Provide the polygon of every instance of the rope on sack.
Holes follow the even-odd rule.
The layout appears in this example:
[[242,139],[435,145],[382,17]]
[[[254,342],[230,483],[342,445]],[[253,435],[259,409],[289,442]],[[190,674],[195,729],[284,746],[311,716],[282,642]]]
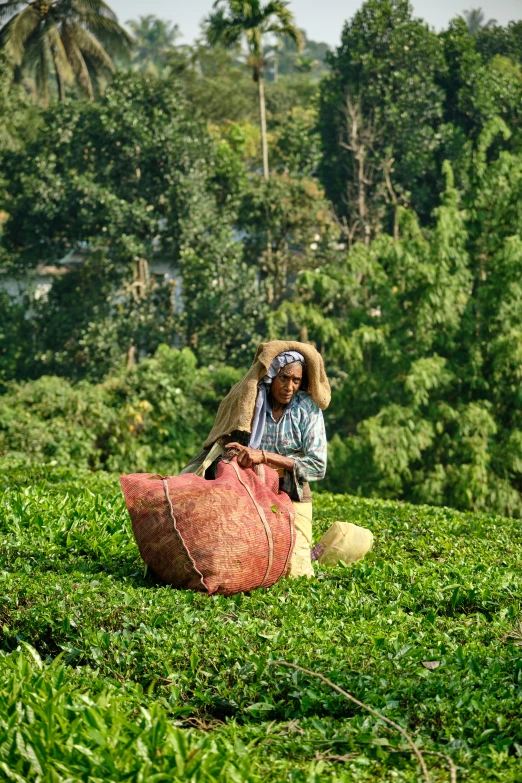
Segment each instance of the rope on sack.
[[193,558],[185,543],[183,537],[178,529],[171,500],[170,500],[168,484],[168,476],[164,476],[162,480],[163,487],[169,510],[170,517],[175,535],[178,537],[194,569],[198,575],[205,591],[208,592],[208,588],[205,584],[203,575],[197,567]]
[[239,469],[236,462],[232,461],[230,464],[232,465],[241,484],[246,490],[254,505],[264,527],[267,538],[268,546],[268,563],[265,575],[260,585],[261,588],[265,585],[271,572],[273,563],[274,545],[272,531],[269,525],[264,511],[254,497],[250,488],[241,477]]

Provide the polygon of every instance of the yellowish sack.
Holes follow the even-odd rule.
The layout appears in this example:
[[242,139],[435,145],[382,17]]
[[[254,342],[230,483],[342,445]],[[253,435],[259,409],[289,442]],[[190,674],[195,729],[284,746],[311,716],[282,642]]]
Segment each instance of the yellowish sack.
[[362,559],[373,546],[373,535],[371,531],[352,523],[335,521],[312,550],[312,559],[323,565],[335,565],[340,561],[350,564]]

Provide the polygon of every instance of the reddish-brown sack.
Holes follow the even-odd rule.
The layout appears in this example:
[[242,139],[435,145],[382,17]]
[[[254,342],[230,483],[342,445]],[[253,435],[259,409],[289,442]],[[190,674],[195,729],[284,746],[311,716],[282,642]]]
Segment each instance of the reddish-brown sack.
[[234,461],[219,463],[216,480],[209,480],[190,474],[163,477],[156,474],[130,474],[120,478],[135,537],[143,559],[162,580],[178,588],[214,593],[231,594],[273,585],[285,573],[295,542],[294,513],[291,501],[285,493],[279,492],[277,472],[263,465],[244,470]]

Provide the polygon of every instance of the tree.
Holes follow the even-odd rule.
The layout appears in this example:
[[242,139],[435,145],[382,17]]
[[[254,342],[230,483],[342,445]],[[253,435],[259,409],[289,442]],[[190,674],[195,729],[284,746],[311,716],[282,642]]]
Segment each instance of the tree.
[[[10,64],[5,52],[0,51],[0,156],[4,150],[20,148],[35,128],[38,122],[39,112],[20,85],[13,85]],[[2,177],[0,173],[0,187],[2,182]]]
[[254,82],[258,84],[260,111],[264,175],[267,180],[269,176],[265,101],[263,79],[266,62],[263,56],[263,38],[270,34],[286,36],[293,40],[300,49],[302,44],[301,35],[293,21],[293,17],[284,0],[272,0],[263,6],[259,0],[217,0],[214,4],[215,10],[206,21],[207,38],[211,44],[221,43],[228,47],[235,46],[244,40],[249,54],[248,63],[252,70]]
[[399,208],[399,238],[381,234],[366,245],[356,241],[348,252],[319,247],[316,268],[300,273],[296,295],[283,303],[271,317],[271,335],[293,339],[307,335],[323,352],[333,388],[333,403],[328,412],[327,429],[331,439],[328,488],[340,491],[522,516],[522,221],[518,205],[522,196],[522,154],[500,148],[499,137],[508,140],[510,132],[499,118],[487,123],[472,147],[465,194],[457,192],[450,163],[443,165],[447,182],[430,228],[421,229],[413,211]]
[[519,64],[522,63],[522,22],[511,22],[504,27],[498,26],[490,28],[481,28],[479,32],[475,35],[476,47],[484,61],[487,62],[497,55],[510,58],[514,62]]
[[147,70],[157,73],[164,67],[166,55],[174,48],[174,44],[181,34],[178,25],[150,14],[126,22],[134,35],[133,61],[140,69]]
[[252,177],[243,195],[238,217],[238,225],[244,234],[245,258],[253,265],[257,266],[265,283],[269,306],[274,308],[289,296],[297,271],[316,266],[319,246],[327,242],[333,228],[329,205],[319,184],[310,178],[273,173],[269,181],[257,176]]
[[238,122],[251,118],[258,122],[258,103],[250,88],[251,84],[249,77],[238,59],[239,52],[219,46],[210,47],[198,41],[193,47],[179,47],[165,54],[165,70],[181,84],[195,111],[211,123]]
[[442,44],[438,36],[423,22],[414,18],[408,0],[368,0],[344,27],[340,47],[328,59],[330,73],[320,83],[321,94],[319,120],[323,152],[320,175],[328,197],[332,200],[340,219],[345,221],[347,238],[367,241],[381,230],[391,228],[398,205],[411,203],[422,218],[428,218],[436,204],[434,197],[442,188],[437,154],[444,142],[446,130],[442,124],[444,94],[438,82],[445,67]]
[[317,127],[317,112],[312,108],[304,108],[297,106],[275,116],[272,122],[273,152],[274,167],[278,172],[298,176],[312,177],[316,175],[321,161],[321,142]]
[[515,58],[510,58],[508,45],[517,40],[502,36],[503,47],[487,47],[484,51],[479,45],[487,38],[489,43],[499,44],[501,40],[496,34],[499,28],[483,32],[479,37],[469,35],[464,19],[457,16],[440,35],[446,66],[438,80],[444,93],[443,116],[445,139],[439,150],[439,156],[444,156],[452,161],[458,186],[467,191],[469,187],[469,178],[473,164],[473,148],[487,125],[496,117],[502,118],[508,125],[513,133],[508,140],[497,136],[494,142],[494,152],[507,146],[513,150],[521,150],[522,112],[522,83],[520,67]]
[[[240,355],[258,339],[264,304],[251,295],[257,286],[256,273],[242,261],[242,244],[232,234],[236,186],[234,180],[239,174],[234,157],[225,154],[184,98],[182,90],[173,80],[129,72],[117,75],[98,102],[90,104],[78,100],[51,107],[44,113],[39,134],[22,152],[10,151],[3,156],[3,171],[7,184],[3,207],[8,214],[2,239],[12,275],[26,276],[45,260],[54,264],[72,250],[82,249],[90,257],[82,275],[66,274],[32,320],[39,344],[33,375],[49,370],[67,374],[94,375],[126,357],[132,346],[139,357],[151,353],[161,341],[190,343],[205,362]],[[183,282],[175,291],[166,278],[146,271],[155,260],[177,270]],[[82,296],[82,315],[75,313],[75,305]]]
[[491,29],[497,25],[497,20],[493,19],[485,20],[485,15],[481,8],[477,8],[462,12],[465,20],[468,30],[471,35],[476,35],[481,31]]
[[[9,255],[2,246],[1,241],[4,225],[8,217],[5,211],[5,190],[9,185],[7,173],[2,164],[3,155],[10,151],[21,152],[37,131],[41,116],[40,110],[25,92],[21,85],[13,85],[11,68],[6,53],[0,50],[0,279],[2,275],[2,268],[6,269],[8,265]],[[0,379],[3,374],[2,366],[6,355],[11,356],[19,350],[16,341],[12,342],[11,330],[23,332],[23,315],[20,321],[20,304],[11,307],[2,296],[0,324]]]
[[66,96],[66,86],[74,81],[80,90],[91,99],[105,74],[114,72],[113,55],[127,56],[132,39],[118,23],[116,17],[104,0],[36,0],[6,0],[0,7],[0,21],[7,20],[0,31],[0,47],[6,48],[16,69],[28,68],[34,71],[37,88],[45,102],[49,97],[49,74],[54,71],[59,99],[64,103]]
[[16,302],[0,289],[0,311],[2,315],[0,319],[0,393],[4,392],[6,383],[14,378],[24,378],[26,366],[28,354],[28,343],[30,339],[27,328],[26,309],[23,302]]

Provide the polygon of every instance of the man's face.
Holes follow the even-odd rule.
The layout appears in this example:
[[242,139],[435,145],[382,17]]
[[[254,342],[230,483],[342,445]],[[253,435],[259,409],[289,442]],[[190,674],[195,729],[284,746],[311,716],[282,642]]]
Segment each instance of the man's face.
[[299,389],[302,381],[303,370],[300,362],[288,365],[282,369],[274,379],[271,386],[272,396],[274,400],[283,405],[288,404]]

